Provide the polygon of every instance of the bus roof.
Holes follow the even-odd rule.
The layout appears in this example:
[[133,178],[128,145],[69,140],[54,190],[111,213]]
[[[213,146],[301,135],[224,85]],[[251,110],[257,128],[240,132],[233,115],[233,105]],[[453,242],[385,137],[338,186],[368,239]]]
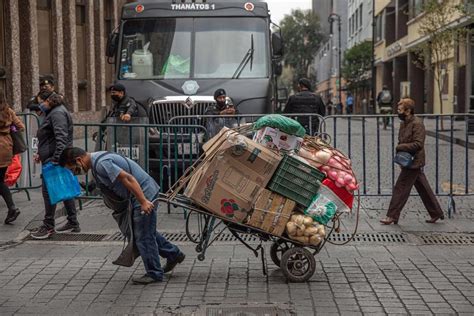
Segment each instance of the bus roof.
[[123,6],[122,13],[122,19],[126,19],[164,17],[194,17],[198,16],[217,17],[242,16],[251,17],[255,16],[260,17],[269,17],[267,2],[260,0],[222,0],[202,1],[199,3],[188,0],[184,2],[173,0],[146,0],[143,1],[128,3]]

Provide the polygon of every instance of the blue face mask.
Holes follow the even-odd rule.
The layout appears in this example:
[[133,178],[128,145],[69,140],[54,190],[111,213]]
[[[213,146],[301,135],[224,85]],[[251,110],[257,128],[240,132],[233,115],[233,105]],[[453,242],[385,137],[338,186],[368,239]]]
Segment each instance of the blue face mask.
[[45,114],[47,114],[49,112],[49,108],[43,103],[40,103],[39,105],[39,109]]

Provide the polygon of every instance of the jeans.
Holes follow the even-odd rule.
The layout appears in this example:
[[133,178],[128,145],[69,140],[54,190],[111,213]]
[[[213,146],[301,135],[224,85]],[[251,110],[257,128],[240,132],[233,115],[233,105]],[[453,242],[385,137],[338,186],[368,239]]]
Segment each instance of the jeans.
[[133,223],[135,242],[142,258],[147,275],[156,280],[163,280],[163,270],[160,263],[160,256],[171,261],[175,260],[180,253],[181,253],[178,247],[168,241],[156,230],[157,216],[157,208],[154,208],[150,214],[141,214],[141,207],[134,203],[133,216]]
[[[42,181],[42,193],[44,201],[45,209],[45,215],[43,223],[47,228],[51,229],[55,227],[55,218],[56,204],[52,205],[50,202],[49,195],[43,178]],[[77,219],[77,212],[75,203],[73,198],[72,200],[67,200],[63,202],[66,209],[67,215],[67,219],[69,223],[75,226],[79,226],[79,223]]]

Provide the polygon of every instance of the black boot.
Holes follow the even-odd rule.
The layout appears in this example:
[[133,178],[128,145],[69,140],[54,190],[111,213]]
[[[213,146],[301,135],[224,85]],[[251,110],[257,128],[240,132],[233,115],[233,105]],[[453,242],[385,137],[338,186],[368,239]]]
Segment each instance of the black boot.
[[7,216],[4,222],[5,224],[9,224],[15,221],[18,216],[20,215],[20,210],[19,212],[18,208],[13,208],[9,209]]

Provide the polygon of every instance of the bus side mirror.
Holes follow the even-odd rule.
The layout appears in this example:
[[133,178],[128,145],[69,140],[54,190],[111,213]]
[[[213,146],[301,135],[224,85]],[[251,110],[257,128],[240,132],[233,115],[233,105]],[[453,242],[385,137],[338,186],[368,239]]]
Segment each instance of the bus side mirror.
[[120,34],[116,33],[111,33],[108,38],[107,44],[106,55],[108,57],[114,57],[117,49],[119,36],[118,35]]
[[282,35],[278,32],[274,32],[276,33],[272,33],[272,46],[273,56],[274,58],[278,58],[283,56],[283,42],[281,36]]

